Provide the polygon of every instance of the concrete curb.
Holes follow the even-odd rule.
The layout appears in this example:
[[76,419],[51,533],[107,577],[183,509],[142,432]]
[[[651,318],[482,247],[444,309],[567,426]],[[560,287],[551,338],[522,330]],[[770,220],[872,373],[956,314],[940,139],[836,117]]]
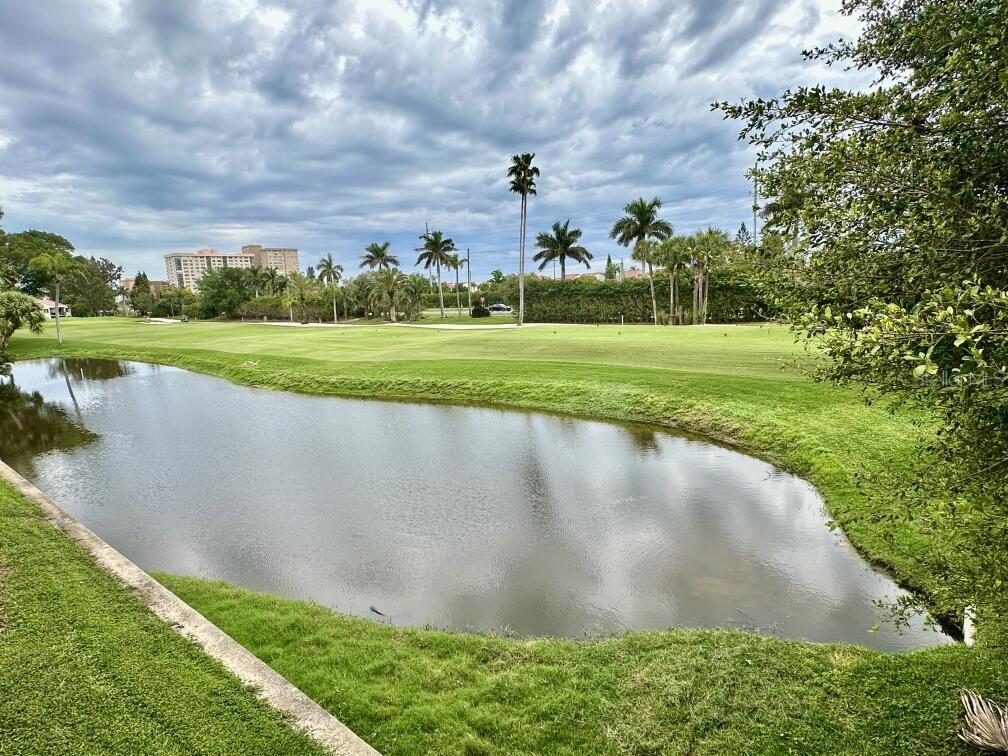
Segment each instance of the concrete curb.
[[59,507],[41,491],[0,460],[0,476],[40,508],[45,518],[86,550],[100,566],[126,586],[161,619],[171,625],[175,631],[199,645],[207,654],[217,660],[246,685],[253,687],[256,695],[279,711],[291,716],[296,727],[306,732],[329,752],[343,756],[377,756],[378,752],[327,711],[246,649]]

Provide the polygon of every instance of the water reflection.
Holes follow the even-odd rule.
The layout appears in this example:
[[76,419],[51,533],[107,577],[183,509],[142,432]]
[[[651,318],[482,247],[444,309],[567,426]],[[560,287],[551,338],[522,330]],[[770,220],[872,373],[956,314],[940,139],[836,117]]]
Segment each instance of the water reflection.
[[317,398],[245,388],[185,371],[139,364],[120,367],[40,361],[14,365],[18,382],[69,413],[77,404],[83,424],[101,437],[93,445],[40,452],[26,472],[61,505],[146,569],[217,577],[248,588],[317,601],[342,611],[400,624],[573,636],[675,626],[738,626],[817,640],[847,640],[892,650],[949,641],[916,622],[906,634],[867,632],[880,619],[872,601],[902,593],[887,577],[870,569],[826,523],[818,495],[807,483],[734,451],[640,426],[624,426],[510,411]]
[[13,381],[0,383],[0,458],[13,467],[30,476],[35,474],[33,459],[54,449],[71,449],[95,441],[97,436],[71,419],[63,407],[55,402],[47,402],[39,391],[23,392]]

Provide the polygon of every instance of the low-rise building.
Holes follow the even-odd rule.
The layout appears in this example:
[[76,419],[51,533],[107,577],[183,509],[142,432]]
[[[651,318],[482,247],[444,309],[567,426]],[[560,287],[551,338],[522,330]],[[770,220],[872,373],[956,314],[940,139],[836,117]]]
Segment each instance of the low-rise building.
[[[38,300],[46,319],[51,319],[56,317],[57,307],[55,301],[47,298]],[[72,315],[70,306],[62,302],[59,305],[59,317],[71,317]]]

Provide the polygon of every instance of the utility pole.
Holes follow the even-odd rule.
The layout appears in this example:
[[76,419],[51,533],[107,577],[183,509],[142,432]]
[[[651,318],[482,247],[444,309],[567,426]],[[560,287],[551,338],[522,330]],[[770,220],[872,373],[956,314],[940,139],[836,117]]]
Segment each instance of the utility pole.
[[472,309],[471,290],[471,275],[470,252],[469,248],[467,248],[466,262],[467,272],[467,296],[468,306],[471,314]]
[[754,164],[753,175],[753,243],[755,246],[758,242],[757,229],[756,225],[757,221],[758,199],[758,176],[757,171],[758,163]]

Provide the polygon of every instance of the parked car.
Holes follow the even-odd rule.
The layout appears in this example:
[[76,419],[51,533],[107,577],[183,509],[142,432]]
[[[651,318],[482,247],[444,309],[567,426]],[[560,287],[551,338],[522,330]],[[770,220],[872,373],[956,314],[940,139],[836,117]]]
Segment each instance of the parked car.
[[488,308],[491,312],[508,313],[513,312],[512,307],[502,303],[497,303],[489,306]]

